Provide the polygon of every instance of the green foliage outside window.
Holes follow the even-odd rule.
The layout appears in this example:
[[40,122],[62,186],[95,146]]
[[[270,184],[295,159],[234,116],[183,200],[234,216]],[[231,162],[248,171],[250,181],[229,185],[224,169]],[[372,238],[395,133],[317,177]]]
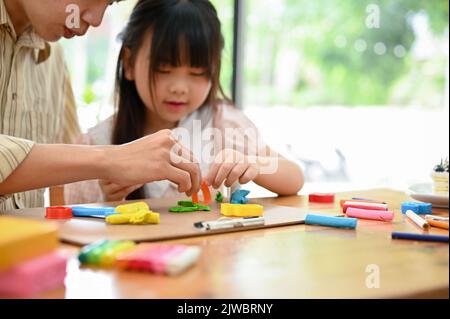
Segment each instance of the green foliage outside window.
[[[259,59],[250,58],[246,60],[246,90],[247,100],[251,103],[253,99],[263,105],[284,104],[297,106],[320,105],[399,105],[422,104],[434,106],[439,103],[445,89],[445,71],[448,67],[448,57],[435,56],[431,61],[419,62],[412,57],[411,50],[415,37],[411,22],[412,15],[422,12],[428,17],[431,29],[435,36],[448,39],[449,4],[447,0],[380,0],[376,1],[370,0],[251,0],[246,2],[248,30],[246,36],[248,40],[247,49],[251,50],[252,46],[260,47]],[[280,92],[277,88],[276,72],[278,63],[286,49],[301,55],[301,66],[290,70],[296,78],[296,83],[289,92]],[[365,24],[369,14],[366,8],[370,5],[376,5],[380,12],[380,28],[370,28]],[[365,45],[364,52],[354,50],[354,43],[359,40]],[[386,52],[380,56],[372,48],[378,43]],[[393,53],[396,46],[402,55],[398,57]],[[341,47],[335,45],[338,38],[342,43]],[[267,10],[270,5],[279,10]]]

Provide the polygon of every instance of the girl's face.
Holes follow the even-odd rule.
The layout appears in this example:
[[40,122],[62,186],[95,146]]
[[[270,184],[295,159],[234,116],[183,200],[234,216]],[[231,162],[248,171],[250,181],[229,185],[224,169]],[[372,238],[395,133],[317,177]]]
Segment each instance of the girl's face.
[[203,68],[195,68],[188,65],[178,66],[164,65],[159,68],[155,74],[154,99],[152,99],[151,95],[149,79],[149,54],[151,46],[152,36],[147,36],[137,54],[133,65],[129,65],[129,49],[125,51],[124,59],[125,75],[128,80],[134,81],[139,95],[146,107],[152,119],[173,125],[203,105],[209,94],[212,84],[210,79]]

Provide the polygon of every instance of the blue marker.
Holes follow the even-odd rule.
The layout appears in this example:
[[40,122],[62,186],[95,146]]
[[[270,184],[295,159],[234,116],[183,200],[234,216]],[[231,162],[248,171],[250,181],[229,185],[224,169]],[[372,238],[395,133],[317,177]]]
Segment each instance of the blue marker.
[[75,206],[73,207],[72,208],[72,213],[74,217],[105,217],[110,215],[115,214],[115,208],[113,207],[89,207],[79,206]]
[[412,240],[421,241],[440,242],[449,242],[449,236],[439,235],[421,234],[407,233],[397,232],[393,232],[391,236],[393,240],[394,239],[399,239]]
[[310,225],[315,225],[335,227],[342,228],[348,228],[352,229],[356,228],[357,224],[357,220],[358,219],[354,218],[332,217],[320,215],[311,214],[307,214],[305,221],[305,224]]

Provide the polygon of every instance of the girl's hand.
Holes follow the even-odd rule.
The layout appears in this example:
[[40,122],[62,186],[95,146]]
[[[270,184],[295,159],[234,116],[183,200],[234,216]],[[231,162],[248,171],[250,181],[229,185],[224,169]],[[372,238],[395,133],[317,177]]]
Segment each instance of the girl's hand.
[[136,190],[143,186],[143,184],[126,187],[121,186],[111,182],[105,180],[101,180],[100,179],[99,184],[104,196],[104,200],[108,202],[113,201],[120,201],[124,200],[127,196]]
[[245,184],[253,180],[259,176],[259,166],[255,158],[247,156],[237,151],[230,149],[223,149],[216,157],[206,178],[206,183],[213,186],[217,190],[222,184],[224,181],[226,187],[231,187],[237,180],[241,184]]

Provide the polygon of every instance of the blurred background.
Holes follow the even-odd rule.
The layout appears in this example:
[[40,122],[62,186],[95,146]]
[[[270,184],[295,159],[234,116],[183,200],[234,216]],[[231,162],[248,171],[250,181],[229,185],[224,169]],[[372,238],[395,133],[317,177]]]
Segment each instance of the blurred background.
[[[448,155],[449,139],[449,6],[448,0],[315,0],[213,0],[221,19],[226,42],[221,82],[229,95],[234,97],[236,103],[259,128],[270,146],[295,161],[304,168],[308,184],[302,192],[347,190],[359,188],[388,187],[405,190],[414,182],[431,181],[429,175],[433,166]],[[109,7],[102,26],[91,30],[86,37],[63,41],[67,60],[78,105],[79,118],[84,131],[111,115],[114,111],[112,100],[115,67],[120,44],[116,37],[124,25],[136,1],[128,0]],[[270,195],[258,189],[257,195]]]

